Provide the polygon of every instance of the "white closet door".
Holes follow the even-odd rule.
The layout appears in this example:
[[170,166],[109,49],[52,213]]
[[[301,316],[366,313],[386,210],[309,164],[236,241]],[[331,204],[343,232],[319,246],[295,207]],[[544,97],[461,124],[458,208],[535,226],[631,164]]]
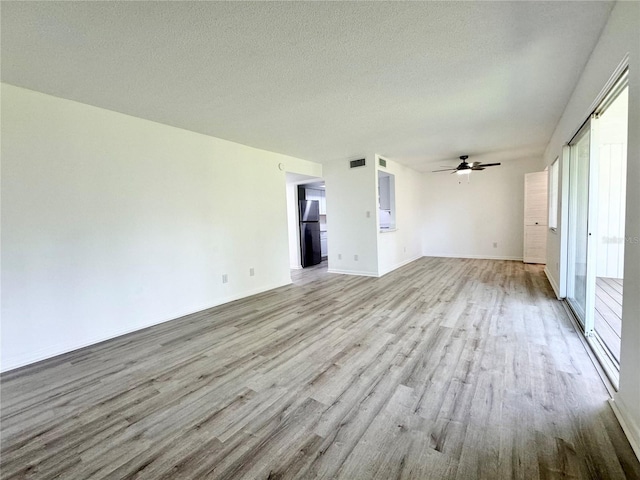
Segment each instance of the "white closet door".
[[524,215],[525,225],[547,225],[547,190],[548,176],[546,171],[531,173],[525,175],[525,210]]
[[547,225],[548,221],[547,210],[547,194],[548,176],[546,171],[536,172],[525,175],[524,216],[524,237],[523,260],[526,263],[533,263],[546,264]]
[[547,226],[543,225],[525,225],[525,233],[523,259],[524,263],[537,263],[542,264],[546,263]]

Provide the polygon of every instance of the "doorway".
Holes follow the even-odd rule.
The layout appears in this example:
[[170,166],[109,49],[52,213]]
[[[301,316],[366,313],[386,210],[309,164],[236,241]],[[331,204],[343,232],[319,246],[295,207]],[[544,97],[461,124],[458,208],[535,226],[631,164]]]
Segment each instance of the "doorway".
[[328,246],[328,237],[325,184],[322,178],[298,174],[286,173],[288,227],[289,233],[289,247],[290,267],[292,271],[313,267],[327,270]]
[[624,275],[624,251],[625,225],[628,99],[627,77],[625,72],[570,143],[569,170],[567,270],[567,300],[582,327],[587,338],[612,380],[616,385],[620,356]]

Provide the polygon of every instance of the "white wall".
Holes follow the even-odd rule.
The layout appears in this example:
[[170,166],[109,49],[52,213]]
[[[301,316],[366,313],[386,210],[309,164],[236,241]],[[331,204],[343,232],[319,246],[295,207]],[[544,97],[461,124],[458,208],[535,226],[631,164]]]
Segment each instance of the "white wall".
[[[447,172],[425,173],[422,182],[423,195],[422,200],[424,206],[423,215],[422,250],[424,256],[487,258],[521,260],[523,256],[524,208],[524,173],[539,171],[541,163],[539,158],[505,161],[500,166],[490,167],[483,171],[471,172],[469,181],[465,175],[450,174]],[[495,241],[497,247],[492,247]]]
[[395,231],[379,231],[378,236],[378,274],[381,276],[422,256],[421,242],[422,200],[421,189],[423,182],[423,174],[386,158],[387,162],[387,168],[380,167],[376,160],[376,169],[393,174],[395,179]]
[[[640,363],[640,134],[640,38],[638,32],[640,21],[640,2],[617,2],[610,17],[558,124],[545,153],[545,160],[548,165],[561,153],[563,144],[568,141],[594,108],[598,97],[626,55],[628,55],[629,73],[629,100],[626,207],[625,237],[624,292],[619,390],[615,397],[614,408],[638,456],[640,456],[640,375],[637,370]],[[562,223],[556,235],[549,235],[548,244],[549,264],[560,264]],[[559,282],[561,277],[559,269],[551,268],[547,271],[552,281]],[[558,75],[563,72],[551,72]]]
[[[2,89],[2,369],[6,370],[238,298],[290,283],[284,169],[314,175],[322,171],[319,165],[3,84]],[[228,274],[229,283],[222,284],[221,275]],[[255,277],[249,277],[249,268],[255,268]]]
[[[374,276],[378,276],[377,227],[377,201],[375,155],[366,155],[366,163],[365,167],[349,168],[349,159],[327,162],[323,167],[326,190],[328,243],[328,268],[330,272]],[[354,260],[357,254],[358,260]]]

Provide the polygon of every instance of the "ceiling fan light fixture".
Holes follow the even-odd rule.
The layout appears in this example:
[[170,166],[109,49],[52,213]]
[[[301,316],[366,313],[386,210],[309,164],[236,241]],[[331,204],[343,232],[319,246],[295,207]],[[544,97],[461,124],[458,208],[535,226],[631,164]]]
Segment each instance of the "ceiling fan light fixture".
[[463,161],[456,167],[449,168],[445,167],[441,170],[432,170],[435,172],[447,172],[456,173],[459,175],[469,175],[471,172],[471,170],[483,170],[487,167],[495,167],[501,164],[497,163],[467,162],[467,158],[469,158],[469,155],[461,155],[459,159]]
[[481,171],[488,167],[502,165],[498,163],[467,162],[468,155],[463,155],[459,157],[462,162],[456,167],[452,167],[450,168],[444,167],[440,170],[435,170],[432,172],[438,172],[449,171],[453,174],[454,173],[460,174],[467,175],[473,170]]

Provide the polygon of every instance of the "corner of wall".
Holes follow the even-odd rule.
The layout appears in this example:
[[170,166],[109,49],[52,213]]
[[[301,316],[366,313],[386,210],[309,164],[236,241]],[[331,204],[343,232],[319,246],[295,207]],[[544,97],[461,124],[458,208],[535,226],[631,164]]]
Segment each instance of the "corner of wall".
[[544,272],[549,282],[553,289],[557,299],[561,299],[559,286],[555,278],[553,277],[548,269],[548,265],[545,265]]
[[615,394],[613,398],[608,401],[629,442],[638,460],[640,461],[640,427],[635,422],[631,414],[625,404],[620,397],[619,394]]

